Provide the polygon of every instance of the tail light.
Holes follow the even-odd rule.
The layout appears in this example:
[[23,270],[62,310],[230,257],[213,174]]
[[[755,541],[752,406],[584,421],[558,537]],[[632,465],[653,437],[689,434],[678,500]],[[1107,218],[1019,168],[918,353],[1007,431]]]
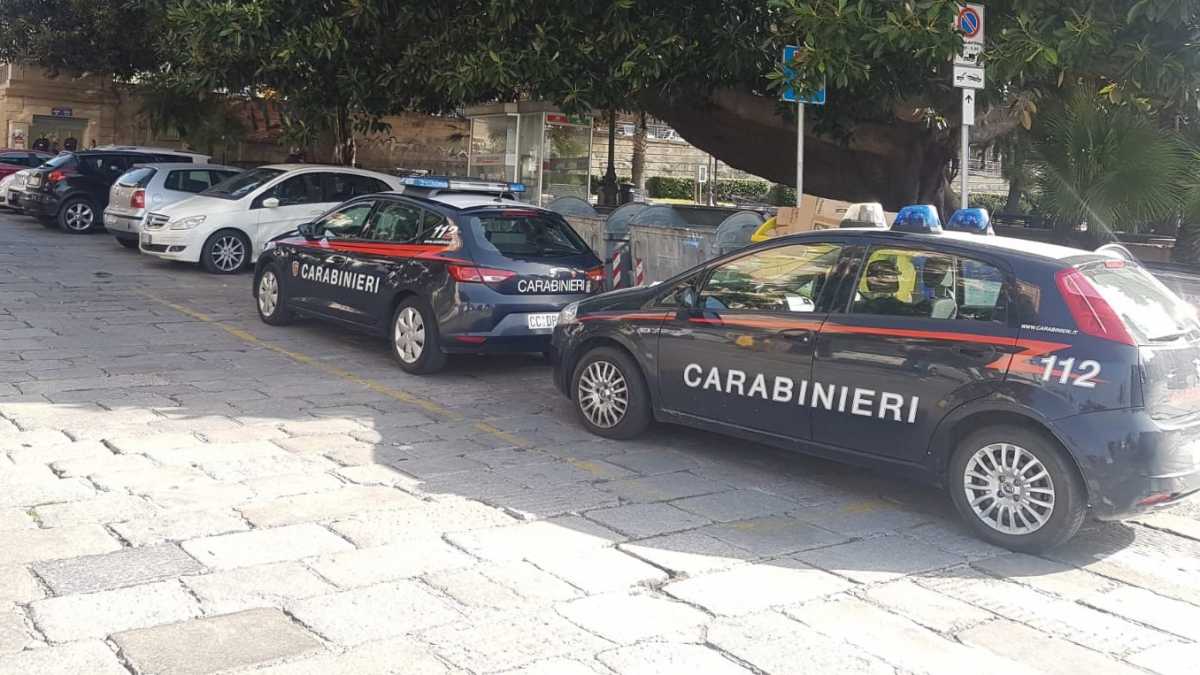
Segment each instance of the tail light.
[[605,278],[605,269],[603,265],[587,270],[587,277],[595,289],[603,289]]
[[47,182],[53,184],[51,183],[56,183],[66,178],[65,172],[58,170],[52,170],[47,177]]
[[145,208],[145,190],[137,190],[132,193],[130,201],[130,208],[142,209]]
[[1122,320],[1086,277],[1078,269],[1068,268],[1056,273],[1056,283],[1061,295],[1071,314],[1079,330],[1083,333],[1094,337],[1132,346],[1137,345]]
[[475,283],[496,284],[515,276],[513,271],[479,267],[468,265],[449,265],[449,272],[452,278],[461,283]]

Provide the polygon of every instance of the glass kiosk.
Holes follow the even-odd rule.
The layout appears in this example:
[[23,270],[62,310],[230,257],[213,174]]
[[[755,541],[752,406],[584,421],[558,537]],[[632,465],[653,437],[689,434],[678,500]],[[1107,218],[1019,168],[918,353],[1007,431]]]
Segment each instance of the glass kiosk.
[[468,156],[468,175],[493,180],[522,182],[528,187],[520,198],[540,207],[559,197],[574,196],[589,201],[590,193],[593,119],[591,115],[568,115],[547,104],[534,102],[515,103],[491,104],[468,107],[464,112],[470,123],[470,137]]

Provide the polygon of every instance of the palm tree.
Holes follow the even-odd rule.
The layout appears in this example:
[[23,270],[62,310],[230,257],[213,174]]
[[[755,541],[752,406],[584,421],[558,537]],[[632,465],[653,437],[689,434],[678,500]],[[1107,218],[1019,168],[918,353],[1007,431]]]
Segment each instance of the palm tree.
[[1081,87],[1060,108],[1047,112],[1033,129],[1033,156],[1038,170],[1036,182],[1041,194],[1040,202],[1063,236],[1070,239],[1077,225],[1086,223],[1091,244],[1112,240],[1114,231],[1136,231],[1140,226],[1178,217],[1182,204],[1182,189],[1187,167],[1187,156],[1176,133],[1159,127],[1150,117],[1133,105],[1113,105]]

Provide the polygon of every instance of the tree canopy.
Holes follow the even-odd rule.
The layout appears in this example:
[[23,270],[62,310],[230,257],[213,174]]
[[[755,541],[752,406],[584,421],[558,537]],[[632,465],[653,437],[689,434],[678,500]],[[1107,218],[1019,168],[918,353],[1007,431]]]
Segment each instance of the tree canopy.
[[[670,123],[688,140],[733,166],[782,182],[794,181],[794,157],[778,150],[795,146],[793,109],[777,101],[784,78],[779,60],[784,44],[800,45],[795,84],[804,89],[828,84],[829,105],[812,110],[806,161],[809,192],[846,199],[884,201],[889,207],[913,201],[943,202],[957,146],[960,94],[950,85],[950,61],[961,41],[951,27],[958,5],[951,0],[596,0],[451,0],[435,3],[405,0],[122,0],[107,4],[0,0],[0,57],[66,70],[106,71],[199,91],[245,92],[272,97],[287,105],[293,125],[346,139],[346,128],[369,126],[382,114],[404,110],[443,111],[474,102],[528,98],[549,100],[570,109],[646,110]],[[1039,107],[1081,91],[1138,110],[1163,129],[1195,124],[1200,68],[1200,0],[989,0],[986,16],[988,85],[972,142],[985,145],[1037,120]],[[56,28],[64,25],[81,40],[53,39]]]

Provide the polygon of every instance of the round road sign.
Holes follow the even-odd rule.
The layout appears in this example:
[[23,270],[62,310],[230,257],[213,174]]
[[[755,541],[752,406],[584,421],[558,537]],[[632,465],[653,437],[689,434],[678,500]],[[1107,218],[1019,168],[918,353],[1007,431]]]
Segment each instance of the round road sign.
[[958,28],[969,38],[974,38],[979,32],[982,26],[982,20],[978,12],[973,8],[968,6],[960,10],[957,22]]

